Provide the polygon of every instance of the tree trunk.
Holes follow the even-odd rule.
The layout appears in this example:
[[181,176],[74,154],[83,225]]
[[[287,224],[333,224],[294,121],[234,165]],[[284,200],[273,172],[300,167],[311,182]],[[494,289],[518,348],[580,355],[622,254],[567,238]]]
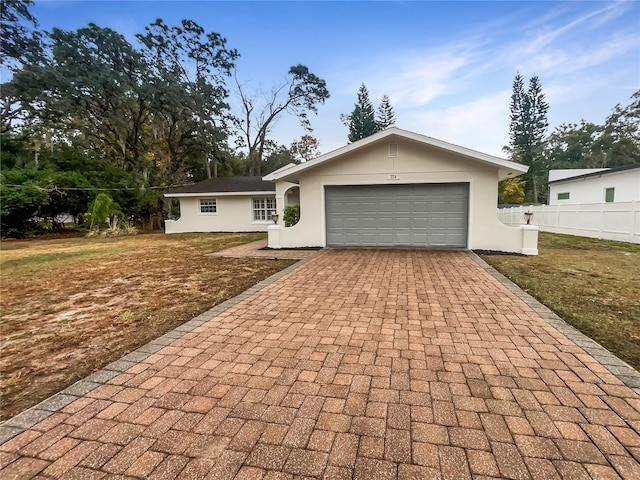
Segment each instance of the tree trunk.
[[206,156],[205,157],[205,162],[207,177],[207,179],[211,179],[212,177],[211,167],[210,162],[208,155]]

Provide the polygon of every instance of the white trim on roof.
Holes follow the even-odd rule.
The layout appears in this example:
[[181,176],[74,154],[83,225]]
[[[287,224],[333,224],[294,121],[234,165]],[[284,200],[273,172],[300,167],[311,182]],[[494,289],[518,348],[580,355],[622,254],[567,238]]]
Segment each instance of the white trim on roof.
[[340,148],[309,161],[288,168],[284,167],[268,175],[264,176],[262,180],[277,180],[287,178],[323,163],[330,161],[335,158],[349,153],[391,136],[396,136],[414,141],[443,150],[452,152],[468,158],[476,160],[489,165],[513,171],[519,174],[528,172],[528,166],[494,156],[456,145],[447,142],[394,127],[391,127],[368,137]]
[[275,196],[275,190],[273,191],[247,191],[219,192],[215,191],[183,193],[167,193],[163,196],[169,198],[192,197],[212,197],[235,196],[259,196],[263,197],[270,196]]
[[296,163],[290,163],[262,177],[262,180],[267,181],[273,181],[273,176],[277,174],[279,174],[297,165]]

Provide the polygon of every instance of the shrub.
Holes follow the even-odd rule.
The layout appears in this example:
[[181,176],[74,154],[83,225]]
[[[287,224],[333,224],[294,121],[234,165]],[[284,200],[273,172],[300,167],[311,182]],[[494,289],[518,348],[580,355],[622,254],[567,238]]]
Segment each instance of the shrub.
[[300,218],[300,205],[285,206],[283,218],[285,227],[289,227],[297,224]]
[[100,193],[90,205],[86,218],[90,225],[89,230],[98,229],[107,222],[110,217],[113,223],[110,227],[115,228],[117,221],[115,219],[117,215],[122,215],[119,207],[107,193]]

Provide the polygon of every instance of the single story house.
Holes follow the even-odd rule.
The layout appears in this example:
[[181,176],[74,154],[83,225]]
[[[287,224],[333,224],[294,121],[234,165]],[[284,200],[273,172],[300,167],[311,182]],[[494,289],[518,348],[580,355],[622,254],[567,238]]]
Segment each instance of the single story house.
[[276,206],[280,219],[286,206],[294,203],[300,205],[300,221],[289,228],[280,224],[268,226],[270,248],[323,247],[429,247],[478,249],[537,254],[537,227],[532,225],[509,227],[499,221],[496,213],[498,181],[526,173],[527,166],[422,135],[393,127],[301,164],[287,166],[263,178],[276,183]]
[[[333,247],[430,247],[493,250],[537,255],[537,227],[532,225],[509,227],[499,221],[496,212],[498,181],[525,173],[527,166],[446,142],[393,127],[298,165],[290,164],[262,178],[213,179],[177,189],[166,196],[180,199],[181,219],[167,222],[166,233],[183,232],[268,230],[268,244],[270,248]],[[284,208],[290,205],[300,205],[300,220],[296,225],[285,227],[282,223]],[[268,214],[274,208],[280,220],[275,225]]]
[[549,170],[549,205],[591,204],[640,201],[640,163],[616,168],[574,169]]
[[224,177],[209,179],[197,183],[176,188],[165,194],[165,197],[178,199],[180,207],[180,219],[171,219],[165,220],[165,233],[207,232],[245,232],[266,231],[269,224],[273,224],[270,216],[275,209],[275,182],[264,180],[260,177]]

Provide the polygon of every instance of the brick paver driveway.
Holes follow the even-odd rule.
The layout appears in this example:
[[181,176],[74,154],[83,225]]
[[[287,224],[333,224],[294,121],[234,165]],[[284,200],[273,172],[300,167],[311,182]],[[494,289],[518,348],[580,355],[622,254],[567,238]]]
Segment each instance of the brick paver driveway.
[[598,362],[552,326],[463,252],[404,250],[326,250],[287,275],[143,358],[126,370],[35,424],[0,447],[3,465],[2,478],[118,478],[357,479],[502,478],[523,479],[640,478],[640,398]]

